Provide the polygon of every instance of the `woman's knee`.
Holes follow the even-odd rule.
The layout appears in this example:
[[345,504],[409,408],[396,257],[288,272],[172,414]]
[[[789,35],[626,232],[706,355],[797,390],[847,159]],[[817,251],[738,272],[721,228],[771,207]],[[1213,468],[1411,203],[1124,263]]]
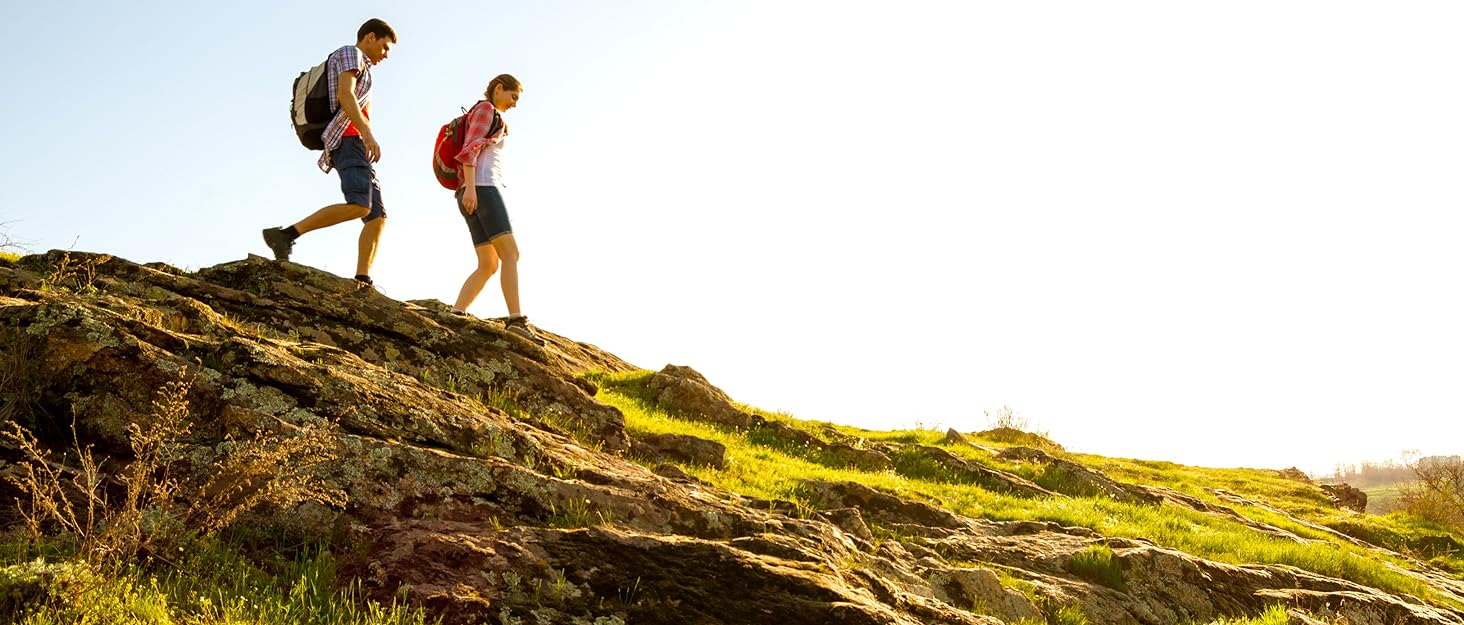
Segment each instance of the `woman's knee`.
[[493,247],[499,259],[505,263],[516,263],[520,258],[520,253],[514,240],[511,235],[506,235],[493,241]]

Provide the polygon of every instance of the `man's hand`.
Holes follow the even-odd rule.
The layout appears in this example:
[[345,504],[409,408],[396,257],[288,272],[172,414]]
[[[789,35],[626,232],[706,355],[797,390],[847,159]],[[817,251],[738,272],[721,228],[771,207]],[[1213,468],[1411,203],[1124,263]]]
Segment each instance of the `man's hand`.
[[369,122],[362,112],[355,94],[358,70],[347,70],[341,74],[337,89],[337,98],[342,109],[351,123],[356,129],[364,145],[367,159],[372,162],[378,162],[380,157],[380,146],[374,138]]
[[363,143],[367,159],[374,163],[379,161],[381,153],[380,147],[369,129],[361,130],[360,136]]
[[463,211],[468,215],[474,214],[478,205],[478,200],[476,196],[476,187],[470,183],[465,188],[462,198],[462,203]]

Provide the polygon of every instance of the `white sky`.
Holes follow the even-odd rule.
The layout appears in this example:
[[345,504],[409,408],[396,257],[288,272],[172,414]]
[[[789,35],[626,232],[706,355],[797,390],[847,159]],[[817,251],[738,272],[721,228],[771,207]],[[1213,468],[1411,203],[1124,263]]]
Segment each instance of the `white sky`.
[[[266,2],[219,9],[185,3],[149,5],[7,3],[0,10],[0,36],[10,50],[0,72],[0,219],[36,250],[71,247],[196,268],[265,253],[258,229],[292,222],[339,197],[336,177],[321,175],[285,125],[288,83],[376,15],[394,24],[402,40],[376,72],[373,116],[384,155],[378,169],[391,219],[374,275],[390,297],[452,299],[472,266],[472,248],[448,192],[437,187],[425,164],[437,129],[499,72],[515,73],[527,86],[519,108],[511,111],[506,199],[524,255],[521,271],[526,311],[540,327],[603,347],[643,367],[690,364],[741,401],[798,416],[882,429],[936,424],[974,431],[1005,404],[1073,450],[1207,465],[1330,468],[1336,463],[1393,458],[1403,449],[1459,454],[1464,412],[1460,233],[1464,40],[1457,35],[1464,6],[1448,2],[588,2],[368,4],[346,10]],[[343,225],[301,239],[294,259],[344,275],[353,273],[356,226]],[[495,279],[472,310],[485,317],[504,314]]]

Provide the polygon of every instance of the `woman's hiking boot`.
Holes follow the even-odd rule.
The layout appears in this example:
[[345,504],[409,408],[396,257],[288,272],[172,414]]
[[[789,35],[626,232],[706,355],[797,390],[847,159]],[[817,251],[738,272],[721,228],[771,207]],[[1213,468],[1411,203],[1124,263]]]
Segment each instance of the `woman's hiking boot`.
[[528,318],[524,315],[515,316],[509,317],[505,323],[505,329],[510,332],[518,335],[538,345],[544,345],[545,341],[534,333],[528,324]]

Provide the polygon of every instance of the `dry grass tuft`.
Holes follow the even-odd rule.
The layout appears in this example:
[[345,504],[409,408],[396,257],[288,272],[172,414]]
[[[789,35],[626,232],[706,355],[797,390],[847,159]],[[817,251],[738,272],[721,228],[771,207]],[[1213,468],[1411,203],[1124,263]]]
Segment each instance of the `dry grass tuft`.
[[0,433],[0,438],[10,441],[25,458],[7,478],[29,496],[17,506],[32,540],[39,541],[50,532],[74,540],[85,560],[102,568],[124,566],[140,554],[166,554],[192,537],[206,536],[226,527],[244,513],[266,504],[284,508],[309,501],[338,507],[346,502],[344,492],[328,487],[312,475],[313,469],[338,457],[339,451],[327,428],[310,427],[282,435],[260,433],[246,441],[224,440],[222,455],[204,470],[189,473],[208,477],[194,480],[178,476],[188,450],[184,442],[190,433],[188,395],[192,381],[181,371],[179,377],[161,387],[149,413],[127,426],[133,459],[113,475],[103,470],[89,445],[83,446],[72,423],[74,468],[56,462],[28,430],[11,420]]
[[40,290],[45,291],[55,289],[77,293],[97,293],[95,284],[98,268],[113,258],[109,255],[101,255],[87,256],[80,259],[73,258],[69,250],[62,252],[53,269],[40,281]]

